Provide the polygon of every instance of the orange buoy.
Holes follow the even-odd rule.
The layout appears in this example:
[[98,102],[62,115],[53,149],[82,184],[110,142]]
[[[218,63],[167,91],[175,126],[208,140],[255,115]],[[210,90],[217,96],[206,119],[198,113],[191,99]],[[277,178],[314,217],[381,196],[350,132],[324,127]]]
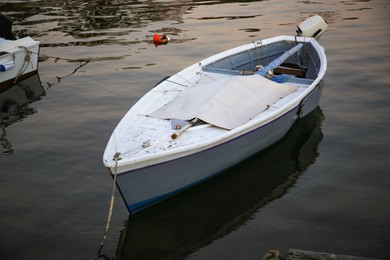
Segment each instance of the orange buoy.
[[154,34],[153,37],[153,42],[156,47],[158,47],[158,45],[164,45],[168,44],[168,43],[170,40],[171,39],[164,34],[162,35]]

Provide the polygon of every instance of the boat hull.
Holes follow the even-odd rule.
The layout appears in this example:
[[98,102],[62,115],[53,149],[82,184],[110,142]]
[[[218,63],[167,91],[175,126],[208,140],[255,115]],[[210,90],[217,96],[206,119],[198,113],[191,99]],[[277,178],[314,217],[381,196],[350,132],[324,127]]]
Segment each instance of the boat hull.
[[[321,125],[323,118],[322,111],[318,108],[302,120],[298,120],[284,137],[264,152],[258,153],[226,171],[222,174],[198,187],[192,192],[187,192],[140,213],[130,216],[126,228],[122,230],[116,254],[117,259],[142,259],[147,256],[151,259],[177,259],[181,256],[187,255],[200,244],[207,244],[219,237],[229,233],[250,219],[253,214],[261,207],[287,193],[310,165],[314,163],[318,153],[318,147],[322,138]],[[193,216],[203,216],[196,219],[196,225],[191,225],[194,220]],[[156,237],[156,227],[158,227],[160,236]],[[176,232],[183,229],[187,232]],[[188,254],[182,252],[185,248]],[[274,159],[278,157],[278,164]],[[161,241],[165,241],[162,246]]]
[[134,170],[124,172],[117,175],[117,185],[129,211],[135,213],[151,205],[207,180],[219,174],[223,171],[256,153],[266,148],[281,139],[288,131],[294,123],[298,116],[301,106],[297,106],[273,121],[225,143],[216,146],[178,159],[165,162]]

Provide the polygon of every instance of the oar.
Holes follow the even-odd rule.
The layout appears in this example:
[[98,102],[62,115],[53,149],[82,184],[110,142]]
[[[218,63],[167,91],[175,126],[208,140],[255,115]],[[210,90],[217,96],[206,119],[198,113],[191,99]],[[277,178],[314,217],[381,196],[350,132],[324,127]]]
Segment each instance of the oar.
[[177,138],[179,136],[184,132],[194,125],[198,120],[198,118],[195,118],[192,120],[186,125],[179,130],[175,132],[171,135],[171,137],[173,140]]
[[280,65],[291,56],[297,52],[302,48],[303,44],[301,43],[300,43],[289,50],[285,51],[280,57],[274,60],[266,66],[261,68],[260,69],[260,70],[256,72],[262,76],[266,76],[267,72],[270,71],[272,72],[274,69]]

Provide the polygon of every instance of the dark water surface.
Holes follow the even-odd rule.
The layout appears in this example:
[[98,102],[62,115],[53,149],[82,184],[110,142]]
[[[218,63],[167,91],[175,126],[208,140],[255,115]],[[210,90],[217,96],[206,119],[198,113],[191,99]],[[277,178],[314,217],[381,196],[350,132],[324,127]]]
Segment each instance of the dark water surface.
[[[386,0],[270,1],[199,1],[61,0],[25,1],[0,0],[0,11],[14,20],[14,30],[18,36],[29,35],[42,42],[39,75],[0,94],[2,118],[0,122],[0,254],[2,259],[93,259],[99,248],[106,222],[112,185],[112,180],[102,163],[102,154],[109,137],[117,123],[132,105],[161,79],[212,54],[252,41],[282,34],[295,34],[295,26],[311,14],[321,14],[328,22],[330,27],[320,41],[326,50],[328,61],[324,92],[318,109],[296,125],[282,141],[206,184],[162,203],[130,218],[121,199],[117,193],[113,217],[103,252],[107,256],[125,259],[260,259],[269,249],[276,249],[285,254],[291,248],[295,248],[386,259],[390,259],[390,134],[390,2]],[[165,33],[174,39],[170,44],[156,48],[151,42],[153,33]]]

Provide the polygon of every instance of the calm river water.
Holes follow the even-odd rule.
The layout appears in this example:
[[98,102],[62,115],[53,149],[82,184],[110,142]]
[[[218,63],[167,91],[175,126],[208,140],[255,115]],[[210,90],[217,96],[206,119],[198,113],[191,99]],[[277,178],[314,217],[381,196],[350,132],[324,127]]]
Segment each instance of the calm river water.
[[[76,0],[0,0],[0,11],[14,20],[14,32],[19,36],[29,35],[42,42],[39,76],[0,94],[2,105],[0,172],[0,254],[2,259],[93,259],[98,251],[106,223],[113,181],[102,163],[103,150],[115,126],[130,107],[162,78],[215,53],[252,41],[282,34],[295,34],[296,25],[312,14],[320,14],[329,22],[329,28],[320,41],[326,50],[328,61],[324,92],[318,109],[297,124],[281,142],[207,183],[130,218],[118,193],[110,228],[102,252],[108,258],[131,259],[260,259],[269,249],[276,249],[285,255],[291,248],[386,259],[390,259],[390,73],[390,0],[331,0],[327,1],[275,0],[262,1],[208,0]],[[170,44],[156,48],[151,42],[153,33],[165,33],[174,39]]]

